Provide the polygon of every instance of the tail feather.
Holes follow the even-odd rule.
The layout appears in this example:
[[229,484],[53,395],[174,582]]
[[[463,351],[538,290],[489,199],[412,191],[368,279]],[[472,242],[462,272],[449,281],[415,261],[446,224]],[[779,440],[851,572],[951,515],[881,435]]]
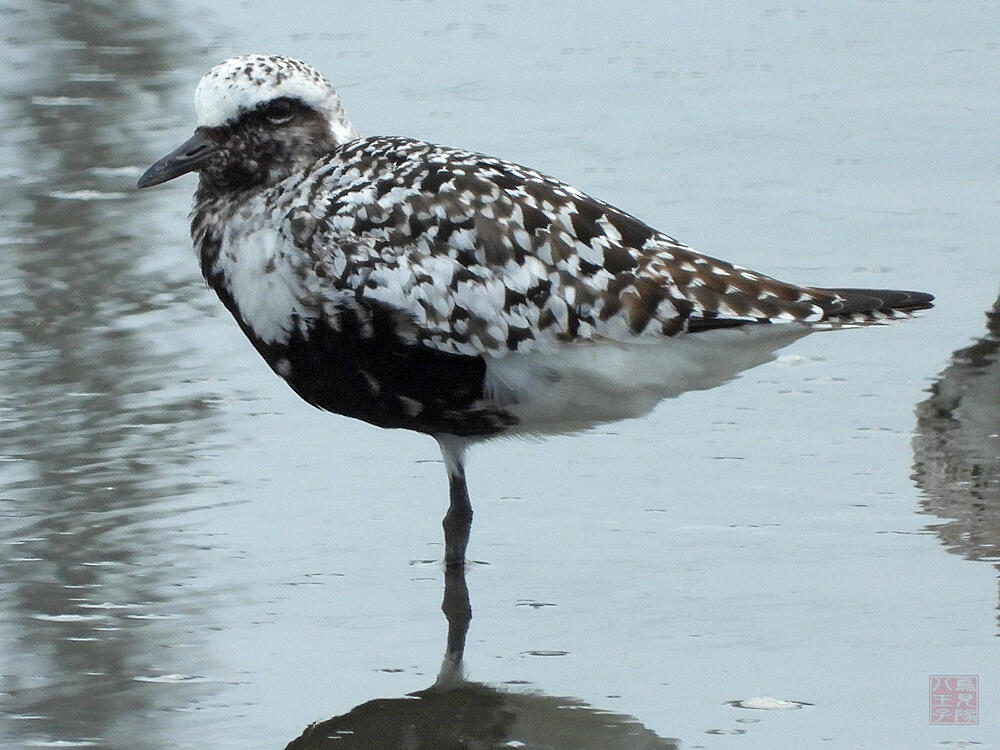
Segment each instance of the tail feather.
[[835,325],[876,323],[894,319],[910,317],[914,312],[933,307],[933,295],[923,292],[900,290],[865,289],[851,288],[825,288],[817,290],[834,296],[832,301],[823,306],[825,313],[823,320]]

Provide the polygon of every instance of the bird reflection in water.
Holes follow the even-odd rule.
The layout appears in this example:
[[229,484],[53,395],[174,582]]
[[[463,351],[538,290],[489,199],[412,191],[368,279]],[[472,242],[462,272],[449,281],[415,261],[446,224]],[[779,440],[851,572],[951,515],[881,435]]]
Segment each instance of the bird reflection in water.
[[[932,527],[949,550],[972,560],[994,561],[1000,574],[1000,301],[999,297],[987,315],[987,333],[967,347],[955,351],[951,362],[931,388],[931,396],[916,407],[917,431],[914,441],[914,480],[923,491],[922,510],[945,521]],[[1000,608],[1000,595],[998,591],[998,612]]]
[[401,697],[371,700],[358,706],[347,713],[309,726],[300,737],[288,744],[285,750],[476,750],[494,748],[601,750],[677,750],[678,740],[661,738],[632,717],[596,709],[577,699],[530,693],[510,692],[464,679],[463,655],[472,613],[464,568],[447,569],[442,607],[448,623],[447,645],[440,672],[433,686]]

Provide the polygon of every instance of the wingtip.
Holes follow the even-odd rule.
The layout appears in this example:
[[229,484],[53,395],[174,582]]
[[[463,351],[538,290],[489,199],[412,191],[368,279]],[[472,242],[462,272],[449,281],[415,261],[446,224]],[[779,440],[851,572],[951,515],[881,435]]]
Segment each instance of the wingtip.
[[835,316],[878,312],[882,313],[895,312],[905,313],[932,308],[935,296],[930,293],[917,291],[885,289],[847,288],[832,288],[821,290],[837,295],[842,303],[842,308],[831,313]]

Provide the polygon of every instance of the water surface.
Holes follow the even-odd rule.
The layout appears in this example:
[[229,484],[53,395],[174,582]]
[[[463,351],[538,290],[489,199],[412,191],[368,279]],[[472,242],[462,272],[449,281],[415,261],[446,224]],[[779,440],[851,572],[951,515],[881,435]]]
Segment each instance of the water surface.
[[[997,232],[1000,10],[993,3],[801,3],[797,6],[616,3],[614,16],[590,6],[402,2],[169,4],[88,0],[64,5],[14,1],[3,4],[0,270],[0,741],[13,747],[219,748],[324,746],[323,731],[372,748],[378,731],[427,726],[438,742],[462,732],[482,742],[574,747],[929,747],[1000,744],[997,711],[1000,377],[996,364]],[[706,251],[793,281],[826,285],[902,285],[936,292],[940,304],[920,320],[890,327],[811,336],[733,384],[666,403],[648,418],[568,438],[488,444],[474,451],[468,475],[477,511],[467,580],[473,614],[465,650],[466,692],[405,697],[435,684],[447,638],[439,560],[447,484],[432,440],[311,411],[270,374],[200,279],[186,236],[192,178],[138,194],[131,188],[143,168],[189,135],[191,91],[201,73],[224,56],[255,50],[307,58],[331,77],[362,132],[410,135],[505,156],[559,176]],[[930,674],[980,674],[983,714],[977,727],[928,726]],[[806,703],[797,711],[744,710],[729,703],[760,696]]]

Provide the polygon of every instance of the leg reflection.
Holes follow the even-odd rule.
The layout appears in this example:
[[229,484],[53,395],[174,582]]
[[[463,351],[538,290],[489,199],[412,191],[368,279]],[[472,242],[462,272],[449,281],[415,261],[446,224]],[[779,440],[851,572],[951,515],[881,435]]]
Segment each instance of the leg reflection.
[[441,607],[448,623],[446,650],[434,688],[448,690],[464,683],[463,658],[467,634],[471,620],[472,613],[464,565],[446,566],[444,595]]
[[522,693],[464,679],[463,656],[472,612],[463,565],[446,567],[442,609],[448,624],[447,644],[440,672],[433,686],[396,698],[375,698],[328,720],[312,724],[296,739],[287,745],[286,750],[436,750],[456,748],[545,748],[549,750],[677,750],[679,741],[660,737],[631,716],[591,707],[578,698],[546,695],[536,688]]

